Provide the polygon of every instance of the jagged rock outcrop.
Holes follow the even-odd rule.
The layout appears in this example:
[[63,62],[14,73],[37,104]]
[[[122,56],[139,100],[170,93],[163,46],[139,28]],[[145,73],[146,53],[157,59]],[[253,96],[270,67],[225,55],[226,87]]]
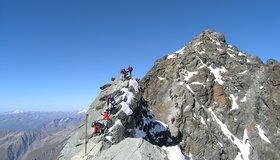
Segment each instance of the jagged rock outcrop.
[[[101,136],[91,137],[89,133],[85,133],[85,123],[81,125],[79,130],[70,139],[60,154],[59,159],[123,159],[133,157],[128,159],[208,159],[213,160],[220,159],[224,160],[243,159],[280,159],[280,148],[279,144],[280,138],[279,122],[280,110],[280,64],[275,60],[268,60],[266,65],[259,59],[241,51],[236,47],[227,44],[224,35],[207,29],[180,50],[169,54],[157,60],[152,68],[140,82],[133,78],[122,81],[118,78],[112,78],[111,82],[100,87],[101,92],[92,104],[88,112],[90,121],[86,125],[90,126],[91,122],[101,118],[100,114],[107,110],[106,99],[107,95],[113,95],[117,102],[115,110],[111,112],[111,122],[110,129]],[[84,140],[86,134],[90,137],[86,144]],[[84,148],[87,144],[88,149],[86,153]],[[148,150],[143,149],[143,144]]]
[[[176,117],[174,135],[177,136],[178,132],[183,136],[180,139],[182,147],[184,148],[187,155],[192,155],[192,159],[233,159],[238,158],[249,159],[280,159],[280,153],[279,143],[280,139],[279,121],[280,105],[279,96],[280,90],[279,86],[280,74],[279,63],[275,60],[269,60],[266,65],[259,59],[241,51],[236,47],[227,44],[224,35],[210,30],[206,30],[195,38],[181,50],[170,54],[156,61],[154,66],[143,79],[141,84],[144,91],[144,97],[148,102],[153,112],[158,119],[171,126],[171,116]],[[176,71],[179,71],[179,78],[176,79]]]
[[[173,145],[175,144],[174,140],[165,124],[155,119],[154,115],[150,112],[148,104],[143,98],[143,91],[138,84],[137,80],[133,78],[129,78],[124,81],[118,78],[117,78],[102,87],[102,90],[93,103],[88,111],[89,119],[87,126],[90,126],[92,121],[100,119],[103,112],[107,109],[106,98],[111,94],[115,99],[116,103],[114,109],[110,111],[110,117],[111,119],[108,131],[99,136],[92,136],[92,131],[90,130],[87,134],[89,138],[88,142],[85,141],[85,124],[81,125],[79,130],[68,142],[62,151],[59,159],[110,159],[116,155],[118,160],[125,156],[126,152],[130,152],[129,148],[136,150],[130,156],[136,159],[147,159],[159,156],[168,159],[167,153],[163,154],[158,154],[168,149],[168,147],[164,149],[159,147]],[[85,155],[85,144],[87,144],[88,150]],[[147,147],[151,150],[145,151],[143,147]],[[123,152],[120,153],[115,151],[118,149]],[[179,148],[179,154],[183,156]],[[129,143],[129,146],[122,148]]]

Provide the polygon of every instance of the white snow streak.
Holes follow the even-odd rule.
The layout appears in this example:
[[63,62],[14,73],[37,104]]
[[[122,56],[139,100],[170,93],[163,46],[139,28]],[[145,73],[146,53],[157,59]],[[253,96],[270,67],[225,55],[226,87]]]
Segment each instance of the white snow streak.
[[238,98],[239,97],[236,97],[232,94],[230,94],[230,95],[232,102],[232,109],[231,107],[230,111],[240,108],[239,107],[236,101]]
[[185,160],[185,156],[183,155],[181,150],[179,146],[175,145],[177,146],[172,146],[168,147],[164,146],[161,148],[164,149],[167,153],[168,159],[171,160]]
[[201,85],[205,87],[205,85],[203,83],[199,82],[192,82],[191,84],[197,85]]
[[239,151],[238,154],[235,159],[236,160],[243,160],[242,155]]
[[269,139],[265,136],[264,132],[261,128],[260,125],[256,125],[256,126],[258,130],[259,136],[265,141],[269,143],[271,143]]
[[168,54],[167,59],[171,59],[176,58],[176,55],[174,54]]
[[246,70],[240,73],[238,74],[244,74],[248,72],[248,70]]
[[196,58],[197,56],[202,64],[203,65],[198,68],[199,69],[206,67],[208,66],[204,63],[203,62],[197,55]]
[[203,118],[201,116],[201,123],[205,125],[206,125],[206,124]]
[[198,72],[197,71],[193,72],[191,72],[187,71],[187,76],[185,76],[185,80],[187,81],[191,79],[190,78],[194,75],[198,74]]
[[125,93],[122,95],[122,99],[125,99],[123,98],[127,97],[127,101],[125,103],[124,101],[120,103],[122,106],[121,110],[125,112],[127,116],[128,115],[131,115],[133,112],[130,108],[129,106],[132,101],[134,97],[133,93],[129,92],[127,88],[123,88],[121,91]]
[[136,94],[137,93],[138,93],[140,87],[139,86],[138,82],[134,79],[130,79],[129,82],[129,87],[133,86],[132,87],[134,88]]
[[160,80],[164,80],[166,78],[160,77],[158,76],[159,81]]
[[219,48],[216,49],[221,52],[223,51],[223,49]]
[[122,124],[120,120],[118,119],[111,128],[110,127],[108,131],[111,132],[113,132],[111,131],[115,129],[113,128],[116,128],[118,126],[122,126]]
[[236,57],[232,54],[228,52],[226,53],[231,57],[235,59]]
[[219,142],[218,143],[222,148],[223,146],[223,144]]
[[227,71],[224,67],[218,68],[213,69],[212,66],[210,66],[208,67],[215,77],[216,78],[215,81],[216,81],[221,85],[225,82],[222,80],[222,76],[220,74],[221,71],[223,73]]
[[243,56],[245,54],[241,52],[238,53],[239,56]]
[[200,41],[196,43],[192,46],[195,47],[196,47],[200,45],[201,44],[203,43]]
[[188,83],[187,86],[186,86],[189,91],[194,94],[194,92],[190,87]]
[[174,53],[183,54],[183,52],[185,48],[184,46],[183,48],[179,50],[174,52]]
[[244,132],[243,141],[240,140],[229,131],[226,125],[221,122],[217,117],[211,108],[207,109],[210,111],[211,115],[220,126],[222,131],[227,138],[238,147],[241,152],[242,156],[244,160],[249,160],[250,148],[249,139],[247,134],[247,130],[245,127]]

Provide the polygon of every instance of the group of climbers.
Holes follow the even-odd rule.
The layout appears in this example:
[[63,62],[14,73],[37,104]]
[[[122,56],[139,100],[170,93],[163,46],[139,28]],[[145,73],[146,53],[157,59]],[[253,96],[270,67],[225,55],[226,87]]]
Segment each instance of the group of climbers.
[[110,120],[108,111],[107,110],[102,114],[100,115],[102,115],[102,119],[101,119],[103,123],[102,123],[98,120],[93,122],[91,126],[93,128],[93,132],[94,136],[100,135],[104,133],[106,129],[110,128],[109,127],[108,122]]
[[102,119],[99,119],[104,123],[98,122],[100,121],[95,121],[92,123],[93,133],[96,137],[96,135],[100,135],[103,134],[106,129],[109,129],[109,123],[108,125],[110,118],[109,114],[112,109],[114,109],[116,102],[113,96],[112,95],[108,95],[110,96],[107,96],[107,107],[106,111],[102,114],[100,115],[102,115]]
[[132,77],[132,73],[133,69],[129,64],[129,68],[128,66],[127,71],[125,68],[121,69],[121,73],[120,71],[121,75],[121,77],[123,80],[127,78],[128,72],[129,74],[129,76]]
[[[102,133],[106,132],[106,129],[109,129],[110,114],[112,113],[111,111],[115,109],[115,106],[116,102],[113,95],[109,95],[106,100],[107,102],[107,107],[106,111],[102,114],[102,119],[98,120],[93,122],[91,126],[93,129],[93,134],[94,136],[104,134]],[[123,80],[125,80],[129,74],[130,77],[132,77],[132,74],[133,68],[129,65],[127,69],[121,69],[121,76]],[[102,121],[102,122],[99,121],[103,120]]]

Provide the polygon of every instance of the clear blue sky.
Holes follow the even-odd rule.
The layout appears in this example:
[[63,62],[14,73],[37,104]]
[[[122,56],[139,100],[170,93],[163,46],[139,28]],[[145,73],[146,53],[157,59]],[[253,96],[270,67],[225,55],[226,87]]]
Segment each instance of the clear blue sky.
[[211,28],[226,35],[228,43],[238,46],[241,50],[260,57],[264,62],[269,58],[280,60],[279,46],[280,40],[279,1],[234,0],[230,1],[220,0],[206,0],[202,1],[192,0],[126,0],[85,0],[81,1],[75,0],[48,0],[44,1],[34,0],[0,0],[0,113],[16,109],[48,111],[69,111],[87,108],[99,92],[99,86],[109,81],[112,76],[118,76],[120,68],[127,67],[130,63],[135,69],[134,75],[142,78],[153,65],[154,61],[166,54],[181,48],[204,29]]

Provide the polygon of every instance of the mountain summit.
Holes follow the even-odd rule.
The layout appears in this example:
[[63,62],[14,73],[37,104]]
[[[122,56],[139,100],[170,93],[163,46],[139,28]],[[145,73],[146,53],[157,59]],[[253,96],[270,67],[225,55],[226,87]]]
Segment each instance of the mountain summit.
[[236,159],[280,159],[280,132],[279,128],[280,124],[280,64],[275,60],[269,59],[266,65],[258,58],[241,51],[237,47],[227,44],[224,34],[208,30],[200,34],[180,50],[169,54],[157,60],[152,68],[141,81],[130,77],[123,81],[118,78],[113,78],[111,82],[101,87],[102,90],[88,110],[89,118],[88,127],[92,121],[100,119],[100,114],[107,109],[106,96],[113,95],[116,100],[115,112],[110,112],[111,124],[107,132],[99,136],[90,136],[87,143],[88,149],[85,156],[85,124],[81,125],[80,129],[70,139],[60,154],[59,159],[155,159]]

